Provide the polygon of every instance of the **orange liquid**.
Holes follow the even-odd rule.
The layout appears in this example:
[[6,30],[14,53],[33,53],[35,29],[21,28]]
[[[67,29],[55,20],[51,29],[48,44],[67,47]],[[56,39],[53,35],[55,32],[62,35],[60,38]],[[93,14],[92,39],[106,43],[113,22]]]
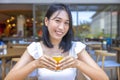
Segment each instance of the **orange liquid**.
[[53,59],[57,61],[57,64],[59,64],[59,61],[63,59],[63,56],[53,56]]
[[[59,61],[63,59],[63,56],[53,56],[53,59],[57,61],[57,64],[59,64]],[[56,66],[56,70],[59,70],[61,68],[57,67]]]

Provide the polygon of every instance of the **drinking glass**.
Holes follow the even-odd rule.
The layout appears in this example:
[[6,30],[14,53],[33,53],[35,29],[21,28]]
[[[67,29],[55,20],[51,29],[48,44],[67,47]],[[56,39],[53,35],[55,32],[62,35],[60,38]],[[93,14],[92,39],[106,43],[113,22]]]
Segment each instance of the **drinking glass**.
[[[57,55],[53,55],[52,57],[57,63],[56,64],[58,65],[61,60],[63,59],[63,55],[61,54],[55,54]],[[56,71],[60,71],[60,67],[56,66],[58,67],[56,67]]]

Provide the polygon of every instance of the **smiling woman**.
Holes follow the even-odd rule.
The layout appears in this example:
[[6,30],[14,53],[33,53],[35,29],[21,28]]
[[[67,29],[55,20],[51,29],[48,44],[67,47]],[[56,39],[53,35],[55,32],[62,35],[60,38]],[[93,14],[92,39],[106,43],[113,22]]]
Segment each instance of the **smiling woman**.
[[[51,15],[51,19],[47,19],[47,16],[45,19],[45,23],[47,27],[48,25],[49,34],[51,35],[55,35],[54,36],[54,39],[59,40],[61,40],[64,35],[65,37],[65,35],[67,32],[69,28],[69,19],[67,17],[63,19],[62,16],[65,15],[63,16],[68,16],[65,11],[58,11],[54,13],[52,17]],[[49,25],[53,26],[51,27],[49,27]],[[50,23],[51,24],[49,24],[49,23]],[[52,39],[52,38],[51,37],[51,39]],[[53,36],[52,36],[52,37],[53,37]]]
[[[68,6],[63,4],[52,4],[48,9],[44,19],[43,31],[42,40],[38,42],[33,42],[29,45],[24,53],[21,58],[13,68],[8,74],[5,79],[6,80],[22,80],[33,71],[36,69],[38,70],[38,80],[76,80],[77,70],[81,72],[86,77],[93,80],[108,80],[108,76],[105,73],[95,62],[89,55],[85,49],[86,47],[86,45],[81,42],[75,42],[71,40],[73,40],[72,18],[71,12]],[[61,55],[63,56],[58,58],[61,59],[58,63],[55,59],[56,54],[57,55]],[[58,70],[59,68],[59,71],[55,71]]]

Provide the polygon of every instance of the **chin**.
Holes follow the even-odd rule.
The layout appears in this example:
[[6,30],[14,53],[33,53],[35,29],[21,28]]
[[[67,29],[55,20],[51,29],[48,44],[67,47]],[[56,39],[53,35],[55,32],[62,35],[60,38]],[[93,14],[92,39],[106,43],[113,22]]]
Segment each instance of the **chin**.
[[53,39],[60,40],[64,37],[57,37],[59,36],[56,37]]

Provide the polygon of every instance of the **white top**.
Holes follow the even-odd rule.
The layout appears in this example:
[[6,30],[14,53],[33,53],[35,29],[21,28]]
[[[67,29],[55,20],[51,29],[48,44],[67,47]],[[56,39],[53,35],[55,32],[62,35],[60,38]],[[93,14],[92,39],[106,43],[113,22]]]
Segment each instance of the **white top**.
[[[70,68],[60,71],[57,72],[53,71],[43,68],[39,68],[38,71],[38,79],[41,80],[75,80],[76,74],[76,68]],[[37,59],[43,55],[43,52],[40,42],[32,42],[27,48],[28,51],[31,56],[35,59]],[[72,47],[69,52],[69,55],[74,57],[77,58],[77,54],[83,50],[86,46],[86,45],[80,42],[72,42]]]

